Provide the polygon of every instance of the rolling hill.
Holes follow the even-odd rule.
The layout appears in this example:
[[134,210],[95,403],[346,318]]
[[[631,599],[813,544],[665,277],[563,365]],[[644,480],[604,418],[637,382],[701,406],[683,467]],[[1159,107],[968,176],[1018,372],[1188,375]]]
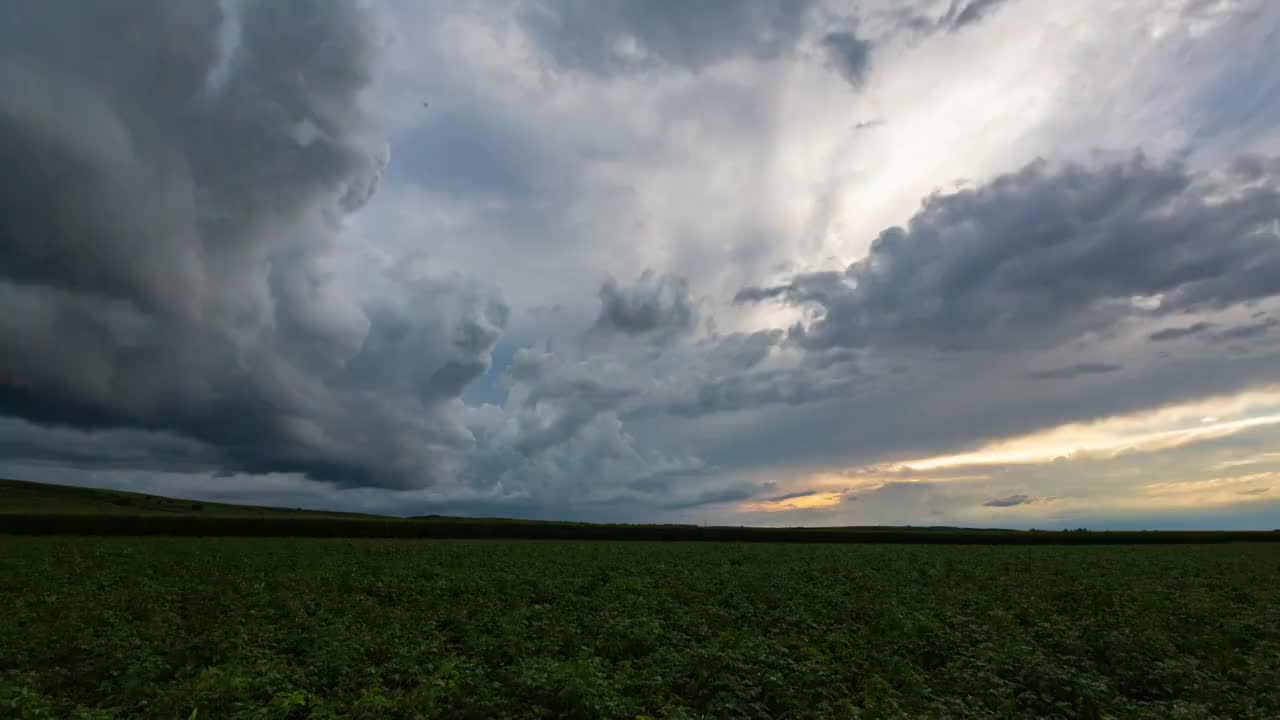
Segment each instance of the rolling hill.
[[138,515],[222,517],[296,517],[344,518],[372,518],[381,516],[362,514],[210,502],[123,491],[4,479],[0,479],[0,514],[45,515]]

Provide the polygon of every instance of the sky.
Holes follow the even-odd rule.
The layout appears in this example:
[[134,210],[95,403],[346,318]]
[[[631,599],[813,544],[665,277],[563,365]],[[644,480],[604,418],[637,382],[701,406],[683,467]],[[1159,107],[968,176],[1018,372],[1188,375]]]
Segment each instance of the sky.
[[138,0],[126,4],[47,0],[0,11],[0,476],[224,501],[388,513],[747,525],[951,525],[1029,528],[1280,528],[1280,47],[1280,5],[1268,0],[979,0],[417,1]]

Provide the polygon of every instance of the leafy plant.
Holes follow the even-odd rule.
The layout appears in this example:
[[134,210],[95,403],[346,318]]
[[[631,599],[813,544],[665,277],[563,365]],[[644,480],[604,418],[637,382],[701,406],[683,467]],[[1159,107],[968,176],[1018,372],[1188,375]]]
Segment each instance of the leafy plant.
[[1280,545],[1084,546],[801,545],[625,542],[0,537],[0,718],[108,720],[143,718],[313,719],[334,718],[850,718],[1280,718]]

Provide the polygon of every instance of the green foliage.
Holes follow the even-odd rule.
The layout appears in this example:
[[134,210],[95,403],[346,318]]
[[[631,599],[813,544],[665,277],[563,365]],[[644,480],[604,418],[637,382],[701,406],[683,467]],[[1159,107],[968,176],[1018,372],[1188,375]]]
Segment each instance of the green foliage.
[[215,537],[414,538],[668,541],[1014,545],[1199,544],[1249,542],[1280,542],[1280,533],[1259,531],[1063,532],[1050,533],[1009,530],[976,530],[957,528],[807,528],[713,527],[637,524],[603,524],[473,518],[412,519],[334,514],[275,512],[253,512],[251,507],[240,513],[192,511],[185,501],[176,501],[180,513],[107,514],[19,513],[0,512],[0,534],[51,535]]
[[1280,545],[1048,547],[606,543],[579,542],[0,537],[0,717],[106,719],[497,718],[1069,718],[1280,718]]

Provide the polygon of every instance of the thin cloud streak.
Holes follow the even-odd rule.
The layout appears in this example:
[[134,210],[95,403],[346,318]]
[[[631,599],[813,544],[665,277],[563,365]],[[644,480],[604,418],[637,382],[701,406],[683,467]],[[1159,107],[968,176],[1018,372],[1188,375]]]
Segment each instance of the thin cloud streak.
[[1250,429],[1280,424],[1280,412],[1209,423],[1200,422],[1199,426],[1158,430],[1150,429],[1153,423],[1186,422],[1188,418],[1204,418],[1208,411],[1216,410],[1214,417],[1233,414],[1231,410],[1245,403],[1263,401],[1270,407],[1280,406],[1280,395],[1273,393],[1252,393],[1239,397],[1192,403],[1176,408],[1166,408],[1154,414],[1142,414],[1127,418],[1112,418],[1092,424],[1073,424],[1026,436],[998,442],[976,451],[903,462],[902,467],[918,471],[963,467],[1046,463],[1061,458],[1084,456],[1114,456],[1124,452],[1154,452],[1225,437]]

